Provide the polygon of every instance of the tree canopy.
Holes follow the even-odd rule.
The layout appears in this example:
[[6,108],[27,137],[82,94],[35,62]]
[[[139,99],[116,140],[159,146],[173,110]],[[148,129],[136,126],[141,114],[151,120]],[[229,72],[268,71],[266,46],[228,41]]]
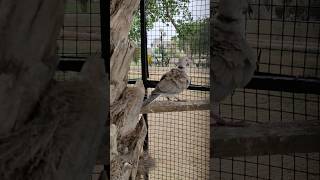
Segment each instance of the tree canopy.
[[191,53],[191,55],[196,54],[204,54],[208,53],[209,48],[207,48],[209,43],[209,18],[204,18],[206,19],[193,20],[195,21],[179,23],[181,24],[178,25],[179,30],[180,30],[177,36],[173,37],[177,42],[180,49],[185,51]]
[[[159,21],[160,21],[167,24],[171,23],[175,28],[178,34],[180,30],[178,26],[182,23],[185,22],[192,21],[192,18],[191,13],[188,8],[189,2],[191,1],[187,0],[148,0],[146,3],[146,22],[147,22],[146,26],[147,30],[149,30],[153,28],[155,23]],[[139,11],[136,11],[132,25],[129,35],[129,38],[137,43],[140,42],[140,15]]]
[[[192,54],[198,53],[201,54],[207,53],[207,48],[205,48],[209,40],[208,36],[209,32],[209,18],[194,20],[188,7],[190,0],[148,0],[146,6],[146,29],[149,30],[153,28],[155,23],[159,21],[168,25],[171,23],[177,32],[176,36],[172,37],[171,42],[177,43],[179,49]],[[140,14],[138,10],[135,14],[132,26],[129,35],[130,39],[137,43],[140,43]]]

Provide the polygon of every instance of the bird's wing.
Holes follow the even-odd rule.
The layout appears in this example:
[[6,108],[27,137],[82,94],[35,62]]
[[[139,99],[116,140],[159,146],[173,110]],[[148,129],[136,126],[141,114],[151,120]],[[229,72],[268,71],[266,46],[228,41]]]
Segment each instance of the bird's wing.
[[163,76],[153,92],[155,95],[155,93],[172,94],[176,94],[181,92],[186,89],[189,85],[190,80],[189,79],[188,75],[183,71],[173,68],[175,69],[172,69],[164,75]]
[[156,93],[151,94],[145,101],[144,101],[142,105],[143,107],[149,104],[155,100],[156,98],[160,96],[160,94]]
[[177,94],[181,92],[187,88],[189,84],[190,81],[189,78],[185,72],[178,69],[171,69],[170,71],[164,74],[161,78],[159,82],[155,88],[152,92],[148,99],[143,102],[143,106],[145,106],[151,103],[158,97],[163,94],[164,95],[173,94]]
[[[251,79],[256,68],[256,59],[253,51],[247,42],[244,36],[244,17],[246,15],[237,9],[241,9],[246,8],[244,2],[237,1],[238,4],[242,4],[244,6],[227,6],[233,1],[225,0],[220,1],[221,8],[220,8],[218,13],[214,16],[213,25],[214,32],[211,40],[212,42],[212,53],[211,55],[212,61],[213,85],[214,95],[215,101],[221,101],[230,94],[231,94],[234,89],[243,87],[248,84]],[[218,17],[232,17],[232,21],[224,21],[224,20]]]
[[213,63],[212,67],[213,77],[213,94],[214,100],[215,102],[219,102],[223,100],[226,97],[231,94],[231,93],[236,87],[234,82],[233,84],[233,76],[232,69],[228,68],[227,62],[222,58],[218,56],[216,56],[212,62]]
[[161,76],[160,81],[164,79],[169,75],[170,77],[170,72],[171,71],[167,72]]
[[[250,53],[250,47],[243,46],[241,49],[231,48],[225,48],[223,53],[220,52],[216,53],[213,57],[212,65],[212,69],[214,82],[214,89],[214,93],[218,94],[215,96],[222,96],[215,99],[223,99],[227,96],[236,88],[241,88],[248,84],[252,77],[256,68],[256,58],[255,60],[252,50]],[[218,93],[219,90],[222,93]]]

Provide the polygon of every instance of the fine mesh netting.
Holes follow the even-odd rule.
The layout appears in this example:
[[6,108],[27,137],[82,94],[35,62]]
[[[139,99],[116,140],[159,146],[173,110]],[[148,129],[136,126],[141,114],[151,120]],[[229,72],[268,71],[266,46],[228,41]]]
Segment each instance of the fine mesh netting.
[[[190,16],[190,19],[186,18],[186,14],[183,14],[183,8],[177,9],[182,12],[172,17],[175,22],[169,21],[156,21],[152,27],[147,29],[146,41],[142,39],[137,42],[138,47],[142,43],[147,43],[147,55],[148,81],[159,81],[162,75],[167,72],[172,68],[176,67],[174,63],[178,61],[179,57],[189,56],[192,60],[191,66],[187,68],[188,74],[191,78],[191,83],[193,87],[197,86],[197,90],[186,90],[177,96],[181,100],[189,102],[198,101],[209,102],[209,96],[209,14],[210,2],[207,0],[193,0],[184,4],[187,12]],[[209,123],[209,110],[203,110],[172,112],[150,113],[147,115],[148,127],[148,143],[147,148],[150,155],[156,160],[156,166],[154,170],[149,173],[149,179],[181,179],[185,180],[190,179],[209,179],[209,138],[210,134]],[[137,48],[136,61],[131,64],[130,68],[129,79],[133,81],[142,77],[141,72],[143,72],[141,64],[141,49]],[[147,22],[152,21],[152,6],[146,5],[146,18]],[[156,5],[158,9],[165,10],[165,5],[157,0]],[[166,97],[159,97],[155,101],[167,101]],[[154,88],[148,87],[148,97]],[[173,25],[176,21],[177,25]]]
[[[246,38],[252,48],[257,51],[257,58],[260,51],[262,57],[260,58],[257,71],[261,73],[271,73],[275,75],[287,75],[292,77],[319,78],[319,41],[320,29],[319,2],[311,0],[307,1],[291,0],[255,0],[249,2],[253,13],[252,17],[247,16],[246,23]],[[319,95],[306,93],[295,93],[293,86],[292,92],[261,90],[257,86],[256,89],[237,89],[234,94],[221,103],[219,111],[222,118],[226,120],[242,120],[254,124],[278,122],[286,122],[290,123],[294,122],[319,121],[320,106]],[[211,160],[210,173],[213,179],[246,179],[298,180],[316,180],[320,178],[320,152],[304,153],[292,153],[281,154],[246,156],[240,153],[237,157],[215,158]],[[213,0],[212,5],[214,14],[217,9],[219,1]]]

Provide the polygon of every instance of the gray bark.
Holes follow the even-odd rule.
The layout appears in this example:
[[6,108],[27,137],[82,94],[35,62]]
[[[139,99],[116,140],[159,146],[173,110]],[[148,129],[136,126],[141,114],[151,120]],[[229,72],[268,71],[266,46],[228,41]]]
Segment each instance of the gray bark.
[[40,96],[46,88],[53,75],[58,60],[56,56],[56,39],[63,21],[63,0],[53,1],[46,0],[42,1],[38,0],[30,2],[28,1],[18,1],[4,0],[0,2],[0,34],[1,38],[0,45],[0,102],[6,102],[0,104],[0,134],[5,134],[15,129],[19,128],[28,120],[28,116],[33,110]]
[[134,57],[135,47],[128,39],[128,35],[133,18],[134,13],[138,8],[140,0],[112,0],[110,13],[111,15],[111,35],[110,39],[111,50],[110,71],[111,75],[110,88],[110,103],[111,107],[110,111],[111,117],[111,132],[110,137],[111,145],[110,149],[111,173],[111,179],[118,180],[122,180],[135,179],[141,175],[145,174],[154,164],[153,160],[143,151],[143,146],[147,131],[145,120],[142,118],[140,113],[144,95],[144,87],[142,82],[137,82],[135,87],[127,87],[127,81],[130,64]]
[[211,147],[213,150],[211,153],[212,157],[221,157],[219,158],[232,157],[251,156],[277,154],[304,153],[319,152],[320,148],[320,144],[318,143],[320,136],[320,123],[316,121],[309,121],[311,122],[303,121],[305,122],[277,123],[255,124],[248,124],[243,127],[211,127],[214,128],[213,136],[215,137],[211,139]]

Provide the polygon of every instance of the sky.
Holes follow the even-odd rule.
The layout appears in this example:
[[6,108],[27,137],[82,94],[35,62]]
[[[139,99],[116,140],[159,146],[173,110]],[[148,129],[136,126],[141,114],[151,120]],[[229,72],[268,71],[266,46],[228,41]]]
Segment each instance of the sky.
[[[172,37],[176,35],[176,33],[175,29],[171,23],[165,24],[159,21],[155,23],[154,28],[150,30],[147,32],[148,42],[148,48],[150,48],[152,43],[154,39],[159,38],[160,38],[160,27],[161,29],[162,27],[166,34],[167,35],[162,38],[165,40],[170,40],[171,38]],[[190,0],[190,3],[188,7],[191,14],[194,19],[200,19],[205,17],[209,17],[210,13],[210,9],[209,11],[210,5],[210,0]]]

